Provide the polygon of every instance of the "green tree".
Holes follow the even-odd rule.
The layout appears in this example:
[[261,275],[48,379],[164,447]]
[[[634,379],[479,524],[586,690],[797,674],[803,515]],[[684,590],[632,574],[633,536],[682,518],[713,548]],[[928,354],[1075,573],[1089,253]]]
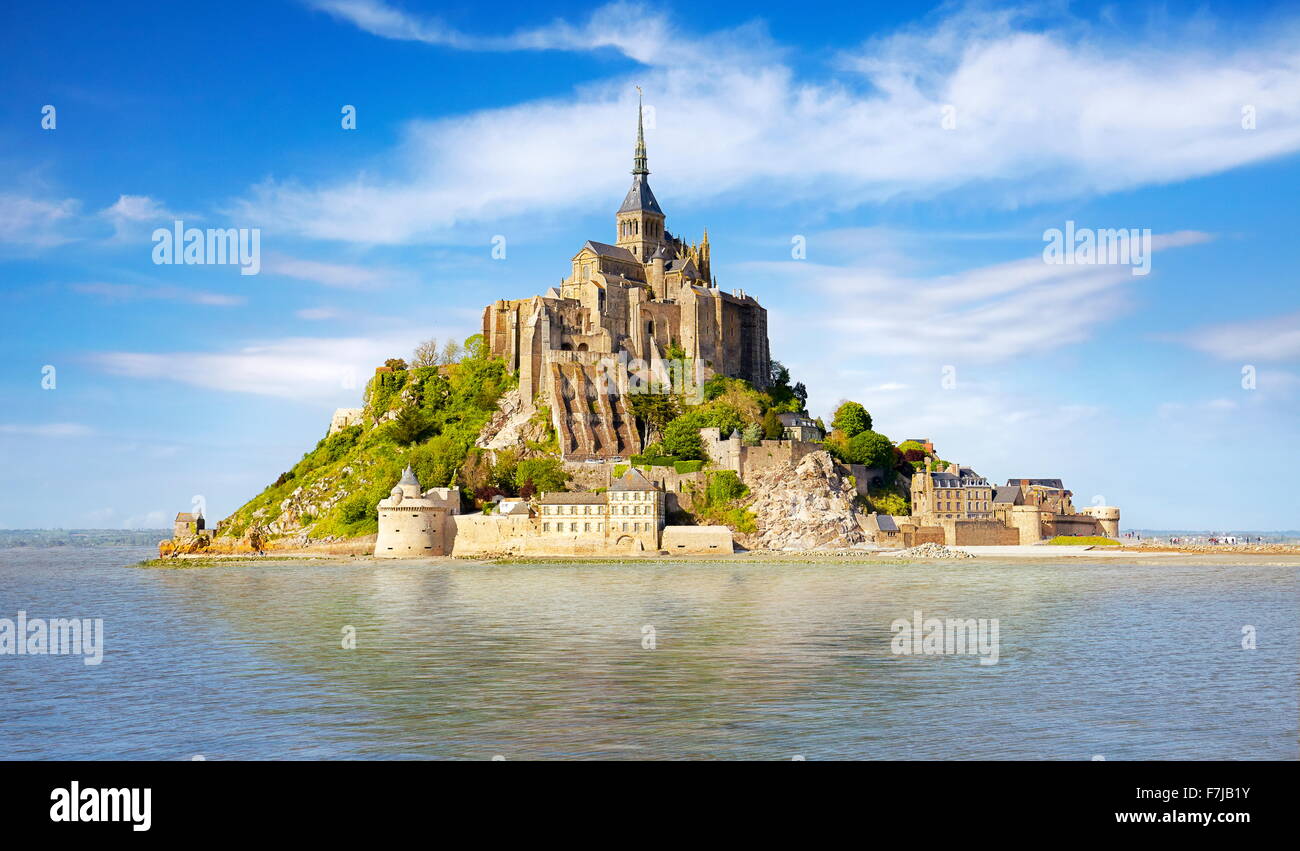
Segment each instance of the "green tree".
[[851,401],[845,401],[836,411],[832,424],[832,428],[842,431],[847,439],[851,439],[861,433],[871,430],[873,424],[871,416],[861,404]]
[[695,423],[695,417],[684,416],[671,421],[664,430],[662,445],[665,453],[683,460],[705,460],[703,443],[699,431],[700,426]]
[[561,461],[556,458],[537,458],[518,461],[515,468],[515,485],[521,492],[530,485],[534,492],[554,492],[563,490],[569,477],[562,467]]
[[778,416],[775,410],[770,409],[763,415],[762,428],[765,438],[771,440],[778,440],[782,438],[784,431]]
[[426,435],[432,428],[432,421],[413,404],[400,409],[390,428],[394,441],[403,446],[414,444]]
[[756,445],[762,440],[764,435],[763,428],[754,422],[746,425],[742,432],[742,439],[747,444]]
[[650,432],[662,433],[663,429],[680,414],[675,398],[671,394],[657,393],[634,393],[627,396],[631,412],[636,419],[645,425],[643,433],[648,438]]
[[845,456],[850,462],[884,470],[891,470],[894,465],[894,447],[889,438],[884,435],[869,430],[860,432],[848,440],[845,449]]

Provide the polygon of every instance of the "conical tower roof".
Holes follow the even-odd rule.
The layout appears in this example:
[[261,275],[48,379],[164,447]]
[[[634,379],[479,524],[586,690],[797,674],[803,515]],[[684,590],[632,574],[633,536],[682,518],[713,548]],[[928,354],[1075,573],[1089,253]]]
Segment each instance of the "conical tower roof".
[[649,186],[647,177],[649,173],[643,126],[643,110],[639,93],[638,100],[638,123],[637,142],[634,154],[633,183],[620,208],[618,213],[645,211],[663,215],[663,212]]

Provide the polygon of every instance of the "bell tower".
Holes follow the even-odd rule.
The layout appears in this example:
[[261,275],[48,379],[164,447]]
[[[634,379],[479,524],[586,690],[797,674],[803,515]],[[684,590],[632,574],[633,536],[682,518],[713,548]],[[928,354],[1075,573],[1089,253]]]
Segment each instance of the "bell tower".
[[632,252],[641,263],[648,263],[657,249],[665,243],[664,230],[665,216],[648,184],[648,169],[643,127],[643,111],[638,86],[638,124],[637,141],[634,156],[633,180],[632,185],[616,215],[617,238],[615,244]]

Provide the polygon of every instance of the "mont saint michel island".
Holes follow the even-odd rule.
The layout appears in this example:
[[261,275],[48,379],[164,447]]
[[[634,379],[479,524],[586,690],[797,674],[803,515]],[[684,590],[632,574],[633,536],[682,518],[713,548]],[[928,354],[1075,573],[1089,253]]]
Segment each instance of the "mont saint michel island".
[[483,308],[481,334],[439,347],[436,339],[374,368],[360,407],[335,410],[322,441],[260,494],[211,528],[201,510],[177,513],[173,537],[159,544],[160,557],[273,553],[417,558],[722,556],[740,552],[850,552],[969,557],[968,549],[1066,544],[1091,549],[1120,544],[1120,508],[1109,504],[1077,505],[1066,483],[1050,474],[994,481],[977,472],[978,459],[944,459],[941,436],[895,439],[878,430],[866,402],[842,401],[829,424],[808,414],[806,386],[772,355],[762,294],[720,284],[707,228],[695,240],[673,231],[651,184],[642,108],[639,104],[630,186],[614,214],[611,242],[587,239],[568,262],[558,284],[528,298],[495,300]]

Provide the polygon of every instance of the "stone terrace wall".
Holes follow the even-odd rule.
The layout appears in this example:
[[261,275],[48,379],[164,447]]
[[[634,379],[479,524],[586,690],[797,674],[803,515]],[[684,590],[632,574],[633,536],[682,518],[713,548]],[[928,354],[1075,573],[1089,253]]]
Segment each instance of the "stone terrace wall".
[[952,540],[945,542],[949,545],[962,546],[1010,546],[1019,545],[1020,540],[1019,530],[1009,527],[1003,523],[996,521],[958,520],[953,522]]

